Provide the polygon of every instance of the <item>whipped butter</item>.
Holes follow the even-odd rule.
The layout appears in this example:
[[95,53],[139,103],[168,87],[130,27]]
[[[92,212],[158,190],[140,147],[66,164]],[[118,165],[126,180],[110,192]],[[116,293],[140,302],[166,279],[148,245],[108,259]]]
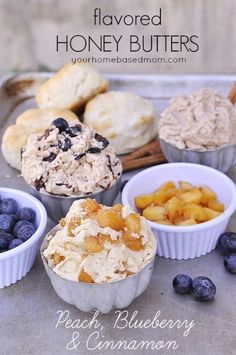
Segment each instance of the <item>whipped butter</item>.
[[[92,282],[99,283],[117,281],[122,279],[139,271],[149,263],[154,256],[156,251],[156,240],[147,222],[144,218],[133,212],[130,208],[119,205],[112,207],[103,206],[90,199],[82,199],[74,202],[65,218],[60,222],[61,226],[54,236],[49,236],[48,245],[43,254],[47,260],[48,264],[57,274],[66,279],[74,281]],[[135,222],[130,224],[130,220]],[[107,213],[109,217],[107,220]]]

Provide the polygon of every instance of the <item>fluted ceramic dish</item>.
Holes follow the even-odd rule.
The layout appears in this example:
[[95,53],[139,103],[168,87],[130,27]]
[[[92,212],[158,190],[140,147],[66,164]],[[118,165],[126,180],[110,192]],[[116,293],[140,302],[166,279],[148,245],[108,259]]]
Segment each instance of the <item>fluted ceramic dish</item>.
[[166,159],[169,163],[180,162],[184,162],[205,165],[216,169],[223,172],[227,172],[230,168],[236,164],[236,144],[215,149],[205,151],[189,149],[180,149],[172,145],[161,139],[160,138],[160,143],[161,149]]
[[157,243],[158,247],[157,251],[159,256],[172,259],[192,259],[211,252],[215,247],[220,234],[224,232],[226,228],[230,218],[236,209],[236,187],[233,181],[221,172],[206,166],[196,164],[184,163],[170,163],[152,167],[142,171],[131,178],[124,188],[122,195],[122,201],[123,205],[132,207],[130,208],[137,210],[134,202],[135,196],[143,194],[150,193],[157,189],[161,184],[171,180],[177,183],[182,180],[197,186],[202,185],[206,185],[216,193],[218,198],[225,206],[225,211],[219,216],[209,221],[195,225],[185,226],[175,226],[160,224],[149,221],[148,222],[157,239]]
[[28,207],[33,209],[36,213],[35,224],[37,228],[36,232],[32,235],[29,239],[19,246],[13,249],[0,253],[0,289],[15,283],[23,278],[31,269],[34,263],[38,249],[46,227],[47,223],[47,216],[46,211],[43,205],[35,198],[29,194],[19,190],[2,187],[0,187],[0,192],[1,198],[11,198],[15,199],[20,208],[23,207]]
[[136,273],[121,280],[107,283],[88,283],[71,281],[61,277],[52,270],[48,265],[47,261],[43,255],[43,251],[48,247],[48,236],[54,236],[59,229],[57,225],[47,234],[41,246],[41,256],[45,269],[55,291],[60,298],[66,302],[75,306],[79,309],[85,312],[96,310],[100,311],[102,313],[107,313],[114,309],[121,309],[125,308],[136,298],[144,292],[150,282],[155,260],[155,252],[152,259],[143,269]]
[[50,218],[57,223],[60,219],[66,215],[74,201],[80,199],[86,198],[90,198],[94,199],[99,203],[104,204],[108,206],[111,206],[120,192],[121,184],[121,176],[111,188],[105,190],[101,190],[101,191],[95,194],[79,196],[66,196],[52,195],[48,193],[38,191],[30,186],[30,193],[35,196],[39,200],[40,200],[45,207]]

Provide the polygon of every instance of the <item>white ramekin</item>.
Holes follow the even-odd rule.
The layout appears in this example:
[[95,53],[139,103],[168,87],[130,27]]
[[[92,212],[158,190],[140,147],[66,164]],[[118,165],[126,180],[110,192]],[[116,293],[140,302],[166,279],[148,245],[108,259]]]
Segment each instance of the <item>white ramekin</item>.
[[1,199],[6,198],[11,198],[15,199],[20,207],[27,207],[31,208],[35,211],[36,215],[35,222],[37,229],[34,235],[29,239],[25,242],[19,246],[11,250],[1,253],[0,254],[0,289],[10,285],[16,282],[21,279],[29,272],[32,267],[35,260],[38,248],[40,244],[40,240],[44,233],[46,227],[47,221],[47,214],[45,209],[41,202],[34,197],[27,193],[14,189],[6,188],[1,186],[0,191]]
[[217,194],[218,198],[225,206],[225,212],[218,217],[210,221],[196,225],[190,226],[172,226],[159,224],[149,221],[149,223],[157,239],[157,252],[159,256],[172,259],[190,259],[204,255],[215,249],[219,235],[224,232],[231,216],[234,212],[236,208],[236,188],[234,182],[224,174],[212,168],[202,165],[186,163],[170,163],[157,166],[144,170],[133,177],[126,185],[122,193],[122,203],[127,206],[130,206],[137,211],[135,207],[134,200],[135,196],[152,192],[163,183],[171,180],[177,183],[180,179],[191,183],[195,185],[206,185],[212,189]]
[[45,269],[55,291],[60,298],[66,302],[75,306],[80,310],[87,312],[97,310],[103,313],[107,313],[114,309],[120,309],[125,308],[136,298],[144,292],[150,282],[155,260],[155,254],[148,264],[143,269],[136,273],[121,280],[107,283],[88,283],[71,281],[61,277],[52,270],[48,265],[47,261],[43,255],[43,251],[48,247],[48,237],[55,234],[59,229],[57,225],[46,236],[41,246],[41,256]]

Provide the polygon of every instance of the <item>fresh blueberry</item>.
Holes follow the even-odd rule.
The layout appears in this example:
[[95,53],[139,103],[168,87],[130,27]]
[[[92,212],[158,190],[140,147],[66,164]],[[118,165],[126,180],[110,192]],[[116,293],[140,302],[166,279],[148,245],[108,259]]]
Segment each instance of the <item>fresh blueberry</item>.
[[98,142],[102,142],[103,144],[103,148],[106,148],[109,144],[109,142],[106,138],[101,135],[97,133],[95,133],[95,138]]
[[6,232],[11,232],[13,228],[16,223],[17,219],[15,215],[5,214],[0,214],[0,229]]
[[8,248],[9,250],[14,248],[22,244],[24,242],[20,239],[13,239],[9,244]]
[[224,258],[224,264],[227,270],[232,273],[236,274],[236,254],[234,253],[233,253],[229,255]]
[[49,156],[43,158],[42,161],[52,162],[52,161],[56,159],[57,155],[56,153],[52,152],[49,154]]
[[218,247],[223,254],[227,255],[231,253],[236,252],[236,233],[230,232],[226,232],[222,234],[221,235],[218,240],[218,244],[217,242]]
[[192,293],[195,298],[200,301],[209,301],[213,300],[214,297],[216,292],[216,287],[212,281],[207,277],[201,276],[194,278],[192,282]]
[[0,230],[0,237],[1,237],[5,238],[8,242],[9,244],[14,238],[14,236],[12,234],[5,232],[2,230]]
[[53,120],[52,125],[54,125],[57,129],[58,127],[59,133],[60,133],[64,131],[68,128],[68,123],[65,119],[61,118],[56,118],[58,119]]
[[17,233],[19,229],[20,228],[24,225],[27,224],[32,225],[32,223],[28,221],[24,220],[19,220],[21,221],[18,221],[15,225],[13,229],[13,234],[16,238],[17,234]]
[[59,141],[59,145],[58,143],[59,148],[66,152],[67,151],[71,148],[72,144],[70,139],[69,138],[65,138],[63,141]]
[[15,214],[17,212],[18,208],[17,202],[14,199],[10,198],[4,198],[0,203],[0,213],[5,214]]
[[23,225],[18,229],[16,234],[17,238],[22,239],[20,240],[25,241],[27,240],[34,234],[36,230],[34,226],[29,222],[29,224],[25,224]]
[[19,210],[17,215],[18,219],[19,220],[23,220],[33,222],[35,219],[36,215],[34,210],[30,208],[26,207],[22,207],[24,208],[20,208],[20,210]]
[[81,125],[77,124],[78,125],[70,126],[70,127],[66,129],[66,133],[68,133],[70,137],[76,137],[80,132],[81,134],[82,129]]
[[178,274],[173,280],[173,286],[176,292],[181,294],[185,294],[190,292],[191,291],[192,283],[192,279],[188,275],[182,274]]
[[9,241],[5,238],[2,236],[0,236],[0,250],[1,252],[7,250],[9,243]]

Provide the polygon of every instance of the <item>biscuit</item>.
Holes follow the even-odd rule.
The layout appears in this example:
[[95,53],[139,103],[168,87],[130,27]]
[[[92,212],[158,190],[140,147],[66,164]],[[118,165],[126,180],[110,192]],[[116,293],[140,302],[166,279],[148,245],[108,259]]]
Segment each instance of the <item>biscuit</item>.
[[84,117],[84,122],[86,125],[90,125],[101,134],[107,138],[115,148],[117,154],[123,154],[128,153],[146,144],[157,136],[157,121],[155,117],[155,112],[153,104],[149,100],[142,98],[134,93],[126,92],[109,92],[107,93],[98,95],[93,99],[89,101],[85,108]]
[[21,114],[16,120],[16,124],[9,126],[4,133],[2,140],[2,147],[1,145],[2,154],[6,161],[13,167],[21,171],[21,150],[25,145],[27,141],[29,135],[33,133],[43,132],[49,127],[51,123],[55,118],[62,117],[69,122],[73,122],[79,118],[71,111],[63,109],[36,109],[30,109]]
[[40,108],[50,108],[54,107],[61,108],[66,108],[75,111],[85,105],[87,101],[99,93],[106,91],[108,84],[107,80],[100,75],[93,67],[87,64],[68,64],[64,66],[54,75],[41,86],[36,96],[36,102]]

